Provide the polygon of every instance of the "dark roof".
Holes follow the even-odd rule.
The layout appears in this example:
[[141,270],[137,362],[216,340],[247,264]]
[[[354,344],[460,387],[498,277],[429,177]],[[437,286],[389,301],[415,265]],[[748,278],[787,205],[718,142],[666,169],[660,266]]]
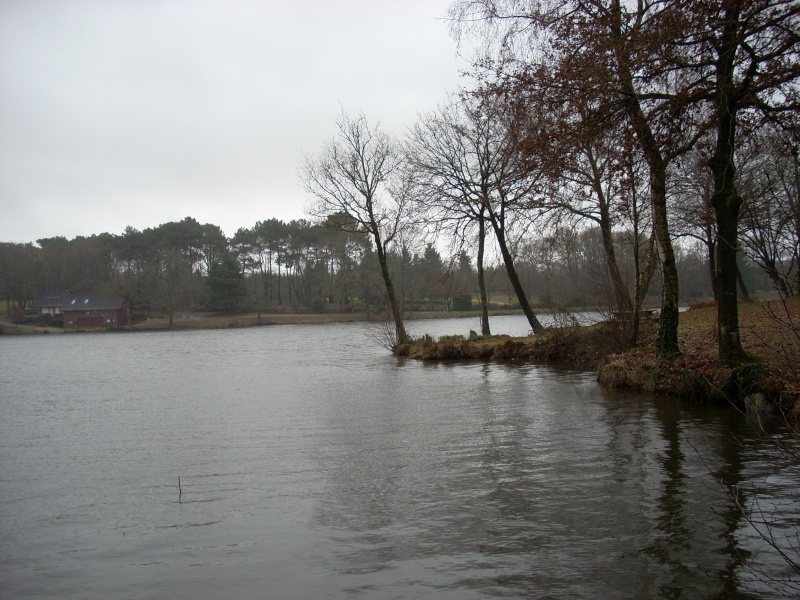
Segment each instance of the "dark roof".
[[125,304],[125,300],[120,296],[111,295],[85,294],[69,294],[62,297],[62,301],[61,306],[62,312],[90,310],[111,309],[115,309],[122,308]]
[[57,290],[55,291],[49,291],[38,293],[32,305],[33,308],[40,308],[58,306],[62,306],[62,299],[71,293],[67,290]]

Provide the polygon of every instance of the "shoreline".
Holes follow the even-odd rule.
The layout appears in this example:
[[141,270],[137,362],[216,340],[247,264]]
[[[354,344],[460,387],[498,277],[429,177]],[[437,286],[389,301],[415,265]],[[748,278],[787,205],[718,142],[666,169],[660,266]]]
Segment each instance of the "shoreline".
[[594,371],[600,384],[606,387],[679,397],[702,403],[728,403],[747,411],[754,405],[759,413],[772,411],[800,415],[800,299],[796,296],[784,302],[771,300],[740,303],[740,331],[743,347],[751,359],[732,368],[720,367],[718,362],[716,304],[708,303],[681,313],[679,332],[680,355],[666,357],[657,356],[655,350],[657,319],[643,319],[638,342],[633,348],[624,348],[612,321],[606,321],[589,326],[547,329],[541,336],[521,338],[506,336],[466,339],[461,336],[446,336],[438,340],[427,338],[398,346],[396,355],[426,361],[474,360],[534,362],[539,364],[564,365]]
[[[664,358],[656,356],[653,342],[657,325],[656,318],[643,318],[639,342],[634,348],[626,349],[619,344],[612,322],[607,321],[588,326],[549,328],[543,335],[532,337],[513,337],[504,335],[467,339],[462,336],[443,336],[437,340],[428,335],[393,349],[396,356],[426,361],[477,360],[531,362],[541,364],[562,365],[594,371],[603,387],[631,389],[654,394],[675,396],[701,402],[727,401],[743,405],[745,398],[761,393],[768,403],[800,412],[800,354],[797,350],[800,339],[800,297],[795,297],[782,304],[773,300],[740,303],[740,328],[743,346],[753,360],[731,369],[719,368],[716,355],[716,305],[707,303],[681,313],[679,335],[680,355]],[[188,314],[174,320],[170,330],[167,316],[140,322],[131,328],[91,330],[95,332],[119,333],[238,328],[283,325],[342,323],[383,323],[386,319],[363,313],[261,313],[248,313],[239,315]],[[31,325],[12,325],[0,319],[0,335],[25,335],[84,333]],[[477,311],[432,311],[413,313],[407,320],[470,318],[480,316]],[[490,316],[521,315],[519,310],[492,311]]]
[[[152,332],[164,331],[259,327],[263,326],[341,323],[384,323],[387,319],[372,314],[332,312],[318,313],[286,312],[288,313],[262,313],[259,321],[258,313],[227,314],[191,313],[175,319],[170,329],[168,317],[158,317],[138,322],[132,326],[113,328],[100,328],[80,331],[76,330],[67,330],[57,327],[28,324],[13,324],[0,317],[0,335],[21,335]],[[478,318],[479,311],[418,311],[405,318],[410,321],[438,319]],[[522,310],[509,309],[492,311],[489,317],[522,315]],[[549,314],[549,311],[542,311],[538,314]],[[580,309],[579,313],[589,309]]]

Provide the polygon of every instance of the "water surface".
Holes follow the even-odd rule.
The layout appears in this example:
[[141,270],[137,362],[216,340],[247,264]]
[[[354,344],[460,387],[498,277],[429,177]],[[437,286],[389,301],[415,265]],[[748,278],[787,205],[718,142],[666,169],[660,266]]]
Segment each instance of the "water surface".
[[[374,329],[362,324],[280,326],[235,330],[0,338],[0,595],[4,598],[517,598],[769,597],[773,592],[756,581],[745,556],[775,576],[785,576],[782,564],[748,529],[719,484],[764,484],[766,497],[787,503],[787,525],[796,527],[795,478],[746,421],[726,410],[688,405],[676,400],[601,390],[591,373],[512,363],[473,362],[430,364],[395,359],[376,343]],[[412,322],[413,333],[468,333],[475,320]],[[496,332],[524,333],[525,321],[513,316],[492,324]],[[730,444],[722,433],[734,432],[744,443]]]

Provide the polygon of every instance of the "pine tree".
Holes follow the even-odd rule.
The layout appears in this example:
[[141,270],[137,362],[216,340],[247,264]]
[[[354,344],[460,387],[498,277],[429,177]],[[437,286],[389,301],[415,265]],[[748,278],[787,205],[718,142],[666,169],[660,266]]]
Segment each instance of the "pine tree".
[[212,310],[226,312],[236,312],[240,307],[246,292],[244,279],[244,275],[236,258],[229,252],[224,252],[210,267],[207,280],[209,289],[208,307]]

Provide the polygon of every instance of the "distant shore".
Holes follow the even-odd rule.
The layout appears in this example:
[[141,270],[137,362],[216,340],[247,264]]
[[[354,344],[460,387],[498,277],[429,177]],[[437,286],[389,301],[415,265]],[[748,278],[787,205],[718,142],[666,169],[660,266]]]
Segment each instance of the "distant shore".
[[[303,312],[264,312],[260,316],[256,313],[224,314],[193,312],[180,312],[173,316],[172,330],[237,328],[293,324],[316,324],[356,322],[375,323],[385,322],[385,316],[373,313],[369,314],[361,312],[325,312],[321,313]],[[0,318],[0,334],[43,334],[80,333],[56,327],[46,327],[26,324],[14,325]],[[96,332],[159,331],[170,330],[169,319],[166,315],[139,321],[127,328],[90,330]],[[405,318],[412,320],[460,318],[478,318],[478,311],[419,311],[410,314]],[[489,316],[522,315],[519,310],[508,309],[492,311]]]

